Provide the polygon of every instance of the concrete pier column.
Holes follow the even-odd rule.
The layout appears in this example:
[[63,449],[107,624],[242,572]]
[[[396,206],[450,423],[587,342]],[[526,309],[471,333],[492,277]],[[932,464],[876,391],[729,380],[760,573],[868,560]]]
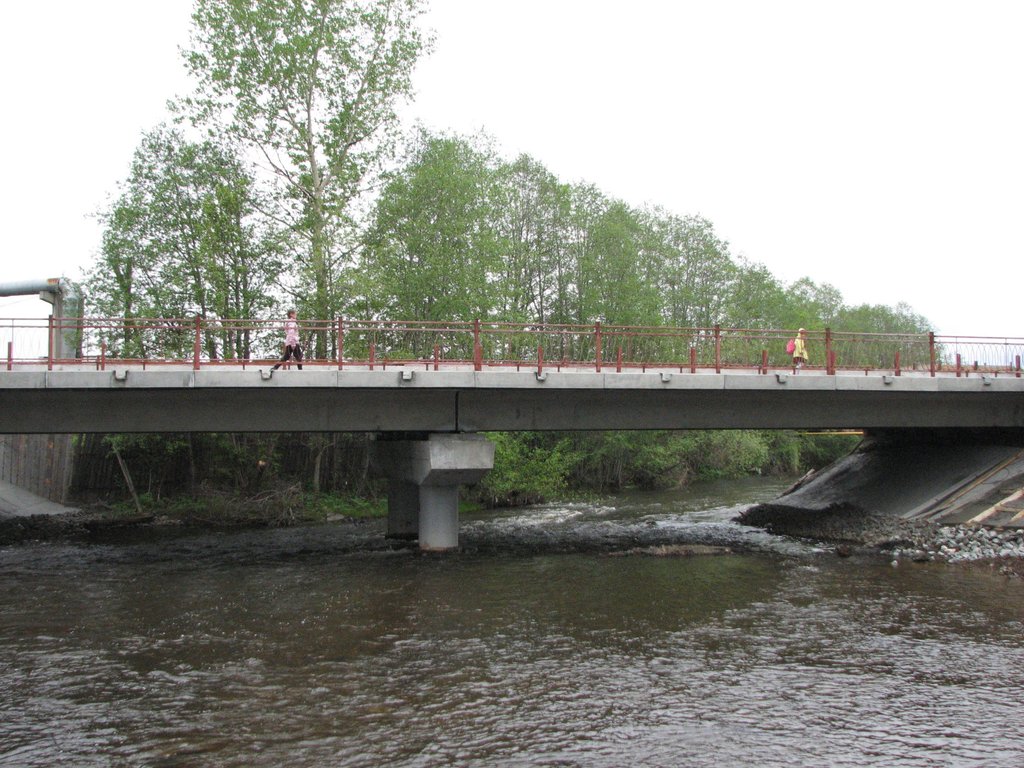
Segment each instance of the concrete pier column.
[[494,445],[484,437],[475,434],[434,433],[423,436],[382,437],[375,441],[371,455],[371,468],[388,479],[388,536],[408,536],[414,525],[421,550],[440,551],[458,548],[458,485],[478,482],[493,466]]
[[393,478],[388,480],[387,488],[388,510],[386,535],[390,538],[409,539],[416,539],[418,535],[420,500],[420,489],[414,482]]
[[457,485],[447,485],[445,486],[422,486],[419,490],[420,504],[419,527],[419,546],[421,550],[432,551],[442,551],[458,548],[458,494],[459,490]]

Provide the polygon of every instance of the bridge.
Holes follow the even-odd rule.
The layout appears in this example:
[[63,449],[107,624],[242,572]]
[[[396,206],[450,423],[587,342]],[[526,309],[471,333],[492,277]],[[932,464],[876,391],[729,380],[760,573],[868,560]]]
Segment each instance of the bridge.
[[[280,339],[280,321],[49,318],[44,321],[0,321],[8,335],[6,367],[0,374],[0,433],[361,431],[377,433],[375,467],[389,479],[389,533],[417,537],[425,550],[457,546],[457,488],[480,479],[493,464],[493,445],[477,433],[489,431],[754,428],[761,429],[922,429],[1021,430],[1024,426],[1023,338],[940,337],[934,334],[857,334],[820,331],[808,334],[809,364],[798,368],[784,352],[787,330],[645,328],[488,323],[432,323],[339,320],[303,323],[304,341],[311,351],[301,371],[295,365],[272,370],[276,358],[268,354]],[[16,348],[32,345],[34,333],[44,340],[34,355],[16,355]],[[55,339],[75,355],[56,353]]]

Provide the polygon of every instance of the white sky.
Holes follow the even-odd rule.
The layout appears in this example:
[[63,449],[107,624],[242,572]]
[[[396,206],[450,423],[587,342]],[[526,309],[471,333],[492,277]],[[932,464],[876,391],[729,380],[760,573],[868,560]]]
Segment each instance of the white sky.
[[[564,181],[585,181],[633,205],[657,204],[677,214],[703,214],[736,254],[764,264],[786,283],[804,276],[839,287],[848,303],[909,303],[942,333],[1024,336],[1024,97],[1024,3],[1008,0],[677,0],[432,0],[428,23],[436,32],[436,50],[416,71],[417,99],[406,113],[433,128],[469,134],[486,129],[507,156],[528,152]],[[0,282],[82,275],[99,247],[99,227],[88,217],[113,195],[142,133],[166,118],[165,101],[188,88],[176,48],[188,42],[190,0],[60,0],[48,3],[5,3],[0,18],[6,32],[0,54],[6,105],[0,140],[6,151],[0,201],[4,235],[0,259]],[[26,315],[39,301],[0,299],[0,315]]]

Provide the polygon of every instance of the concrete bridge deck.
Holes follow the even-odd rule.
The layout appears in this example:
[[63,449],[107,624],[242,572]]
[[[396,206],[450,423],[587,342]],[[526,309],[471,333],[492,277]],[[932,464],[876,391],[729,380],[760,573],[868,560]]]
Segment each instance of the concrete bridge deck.
[[420,370],[410,367],[369,370],[317,368],[270,371],[266,369],[156,367],[122,368],[104,370],[20,370],[0,372],[0,433],[84,432],[255,431],[475,432],[497,430],[695,429],[718,428],[1024,428],[1024,378],[1008,375],[933,376],[906,372],[902,375],[775,371],[763,375],[752,371],[694,374],[663,369],[643,372],[472,370]]

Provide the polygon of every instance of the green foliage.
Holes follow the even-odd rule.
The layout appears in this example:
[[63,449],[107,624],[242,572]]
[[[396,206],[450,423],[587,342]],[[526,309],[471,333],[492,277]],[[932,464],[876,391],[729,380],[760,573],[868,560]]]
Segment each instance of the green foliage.
[[803,456],[802,448],[805,441],[796,432],[779,430],[781,431],[768,431],[763,433],[768,452],[768,460],[764,469],[768,474],[787,475],[795,475],[801,472]]
[[273,435],[222,433],[191,435],[197,458],[204,468],[204,479],[222,487],[231,487],[242,493],[257,493],[276,475],[276,451],[277,437]]
[[430,137],[423,133],[411,149],[412,161],[403,171],[392,175],[380,196],[370,228],[365,237],[362,276],[358,283],[370,314],[418,320],[466,320],[491,314],[492,299],[490,277],[499,266],[497,235],[492,224],[494,217],[490,199],[491,159],[486,151],[461,140]]
[[729,297],[726,302],[725,323],[731,327],[757,329],[775,329],[787,327],[787,308],[786,293],[781,283],[768,270],[764,265],[741,262],[737,266],[734,283],[730,286]]
[[565,492],[567,487],[566,477],[575,456],[567,441],[559,439],[552,441],[549,436],[533,433],[489,433],[487,437],[495,443],[494,469],[486,475],[476,487],[475,493],[487,506],[504,506],[538,502],[550,498],[556,498]]
[[696,216],[679,217],[658,208],[647,212],[645,219],[652,238],[652,245],[664,265],[660,275],[663,300],[662,311],[666,324],[677,327],[709,328],[723,321],[726,309],[727,295],[737,279],[738,265],[729,257],[728,244],[718,238],[710,221]]
[[496,443],[495,468],[479,485],[475,492],[489,505],[509,505],[530,503],[580,491],[615,491],[626,487],[649,488],[680,486],[694,480],[761,474],[797,475],[811,468],[820,468],[851,451],[858,440],[857,436],[804,434],[786,431],[725,430],[721,431],[632,431],[561,433],[492,433],[487,436]]
[[[415,23],[422,10],[420,0],[304,0],[255,3],[244,0],[196,0],[192,49],[185,53],[186,64],[198,84],[194,95],[180,104],[198,124],[223,132],[255,151],[271,172],[267,179],[275,188],[276,220],[287,223],[298,268],[296,276],[300,311],[309,318],[330,319],[342,310],[345,279],[341,271],[355,214],[353,207],[369,174],[390,154],[397,125],[396,103],[411,94],[411,74],[417,58],[429,45]],[[316,354],[323,354],[326,337],[317,335]]]
[[[128,469],[130,478],[141,498],[148,495],[159,500],[173,475],[189,465],[191,457],[191,445],[188,435],[173,433],[161,434],[122,434],[106,436],[104,441],[110,450],[110,455],[119,454]],[[127,486],[128,479],[121,474],[117,475],[120,484]]]
[[[86,284],[91,310],[99,316],[176,318],[239,319],[259,317],[274,306],[267,290],[282,269],[275,243],[255,221],[259,201],[252,178],[244,171],[241,160],[229,149],[211,141],[198,144],[186,141],[175,131],[160,128],[145,134],[134,156],[130,176],[122,187],[122,194],[100,217],[105,226],[102,249]],[[128,356],[184,355],[192,348],[193,334],[179,323],[177,328],[160,325],[149,329],[127,328],[121,332],[100,334],[113,353]],[[209,325],[202,342],[209,358],[249,356],[256,340],[250,332]]]
[[[279,525],[297,521],[381,516],[386,508],[379,483],[369,483],[366,478],[365,443],[343,436],[313,444],[309,435],[294,435],[287,441],[276,435],[191,434],[187,435],[118,435],[106,437],[104,444],[119,451],[133,479],[143,512],[181,519],[233,524],[249,519],[261,524]],[[519,505],[560,498],[577,493],[614,491],[627,487],[648,489],[680,486],[699,478],[736,477],[751,474],[799,475],[809,469],[818,469],[851,452],[860,439],[857,434],[736,431],[620,431],[564,433],[488,433],[496,448],[494,469],[469,491],[469,499],[490,506]],[[315,476],[322,468],[309,457],[323,450],[330,451],[322,466],[332,464],[331,491],[317,492]],[[126,516],[138,514],[133,503],[124,507]]]
[[785,318],[780,327],[797,328],[831,327],[835,330],[841,330],[837,326],[843,307],[842,295],[838,289],[828,284],[818,285],[805,276],[792,284],[786,291],[785,300],[787,307]]
[[524,154],[511,162],[503,163],[496,169],[491,195],[495,216],[495,226],[503,257],[497,274],[500,286],[494,310],[497,318],[509,321],[569,322],[575,287],[572,280],[573,266],[567,227],[570,204],[570,188],[561,182],[537,161]]
[[386,498],[367,498],[345,494],[319,493],[307,493],[303,496],[306,518],[313,520],[326,520],[339,517],[359,519],[384,517],[387,513]]
[[686,472],[679,449],[678,434],[663,431],[641,432],[609,431],[605,432],[577,433],[573,435],[575,453],[578,459],[573,468],[571,479],[573,486],[580,489],[613,490],[631,486],[650,488],[671,484],[680,481]]
[[722,431],[698,431],[687,433],[682,445],[688,465],[695,476],[703,479],[726,477],[735,477],[763,471],[769,464],[769,450],[763,433],[749,430],[726,430]]
[[808,433],[801,436],[800,453],[801,463],[800,468],[805,471],[809,469],[820,469],[845,456],[852,452],[860,442],[862,438],[859,434],[852,433],[848,434],[828,433],[819,434]]

